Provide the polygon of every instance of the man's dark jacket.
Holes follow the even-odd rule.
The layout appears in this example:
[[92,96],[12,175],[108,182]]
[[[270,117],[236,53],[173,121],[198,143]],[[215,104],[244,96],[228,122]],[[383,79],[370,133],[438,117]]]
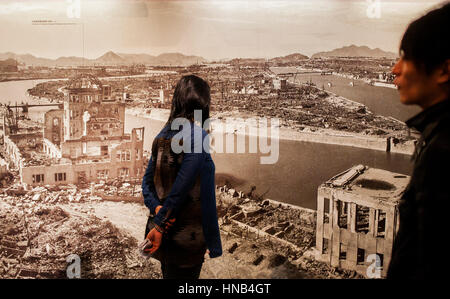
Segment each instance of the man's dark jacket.
[[406,122],[408,126],[417,129],[421,134],[421,138],[417,143],[413,157],[414,163],[414,168],[410,182],[406,189],[399,205],[400,221],[399,231],[394,241],[392,256],[387,275],[391,279],[429,278],[438,277],[443,278],[443,274],[450,270],[450,253],[448,245],[448,241],[450,234],[450,212],[449,208],[450,194],[450,100],[445,100],[425,110]]

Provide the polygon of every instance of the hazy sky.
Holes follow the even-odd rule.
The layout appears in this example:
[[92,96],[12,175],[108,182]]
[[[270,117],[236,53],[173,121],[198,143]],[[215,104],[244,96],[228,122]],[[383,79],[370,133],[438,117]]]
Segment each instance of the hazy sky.
[[[10,1],[0,0],[0,53],[9,51],[21,54],[29,53],[41,57],[56,58],[62,56],[83,56],[83,44],[85,58],[96,58],[110,50],[120,53],[144,53],[156,55],[166,52],[180,52],[187,55],[200,55],[207,59],[242,57],[274,57],[298,52],[309,56],[317,52],[329,50],[351,44],[378,47],[387,51],[397,52],[399,41],[408,23],[442,1],[416,0],[390,1],[386,0],[313,0],[263,1],[256,0],[240,1],[221,0],[217,1],[150,1],[128,0],[79,0],[81,8],[77,19],[76,0],[22,0]],[[52,25],[38,25],[43,21],[57,22]]]

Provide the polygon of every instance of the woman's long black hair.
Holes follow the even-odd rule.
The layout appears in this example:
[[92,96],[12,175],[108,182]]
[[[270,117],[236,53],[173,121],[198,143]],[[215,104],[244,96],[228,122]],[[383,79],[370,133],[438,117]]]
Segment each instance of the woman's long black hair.
[[194,121],[194,110],[201,110],[202,114],[202,126],[209,117],[211,97],[210,96],[210,88],[208,83],[200,77],[193,75],[188,75],[182,77],[177,84],[173,96],[170,115],[166,125],[170,126],[173,120],[177,118],[185,118],[191,121]]

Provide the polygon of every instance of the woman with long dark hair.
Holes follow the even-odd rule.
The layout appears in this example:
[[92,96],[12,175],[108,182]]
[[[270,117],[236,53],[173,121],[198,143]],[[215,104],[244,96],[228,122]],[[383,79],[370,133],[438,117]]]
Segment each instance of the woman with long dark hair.
[[[149,208],[151,215],[147,224],[146,237],[143,250],[161,262],[161,268],[164,278],[199,278],[205,254],[208,249],[210,258],[221,256],[222,251],[216,206],[214,174],[215,176],[215,166],[207,148],[209,135],[201,127],[209,117],[210,103],[210,88],[207,82],[196,76],[190,75],[182,77],[176,86],[172,102],[170,117],[164,127],[154,140],[152,147],[152,155],[143,178],[142,187],[145,205]],[[198,126],[194,121],[200,114],[202,118]],[[183,148],[181,152],[174,147]],[[183,124],[180,131],[179,123]]]

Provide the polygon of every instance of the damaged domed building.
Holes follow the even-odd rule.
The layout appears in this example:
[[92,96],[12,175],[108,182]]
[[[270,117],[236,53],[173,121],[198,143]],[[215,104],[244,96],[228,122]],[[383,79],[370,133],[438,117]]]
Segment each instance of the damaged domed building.
[[121,100],[112,98],[111,87],[103,84],[94,76],[84,74],[69,81],[64,91],[64,104],[63,109],[54,109],[45,113],[42,140],[42,153],[52,162],[39,165],[20,162],[21,183],[36,185],[80,184],[119,177],[125,179],[141,177],[143,169],[143,148],[144,128],[133,128],[130,134],[125,133],[125,103]]

